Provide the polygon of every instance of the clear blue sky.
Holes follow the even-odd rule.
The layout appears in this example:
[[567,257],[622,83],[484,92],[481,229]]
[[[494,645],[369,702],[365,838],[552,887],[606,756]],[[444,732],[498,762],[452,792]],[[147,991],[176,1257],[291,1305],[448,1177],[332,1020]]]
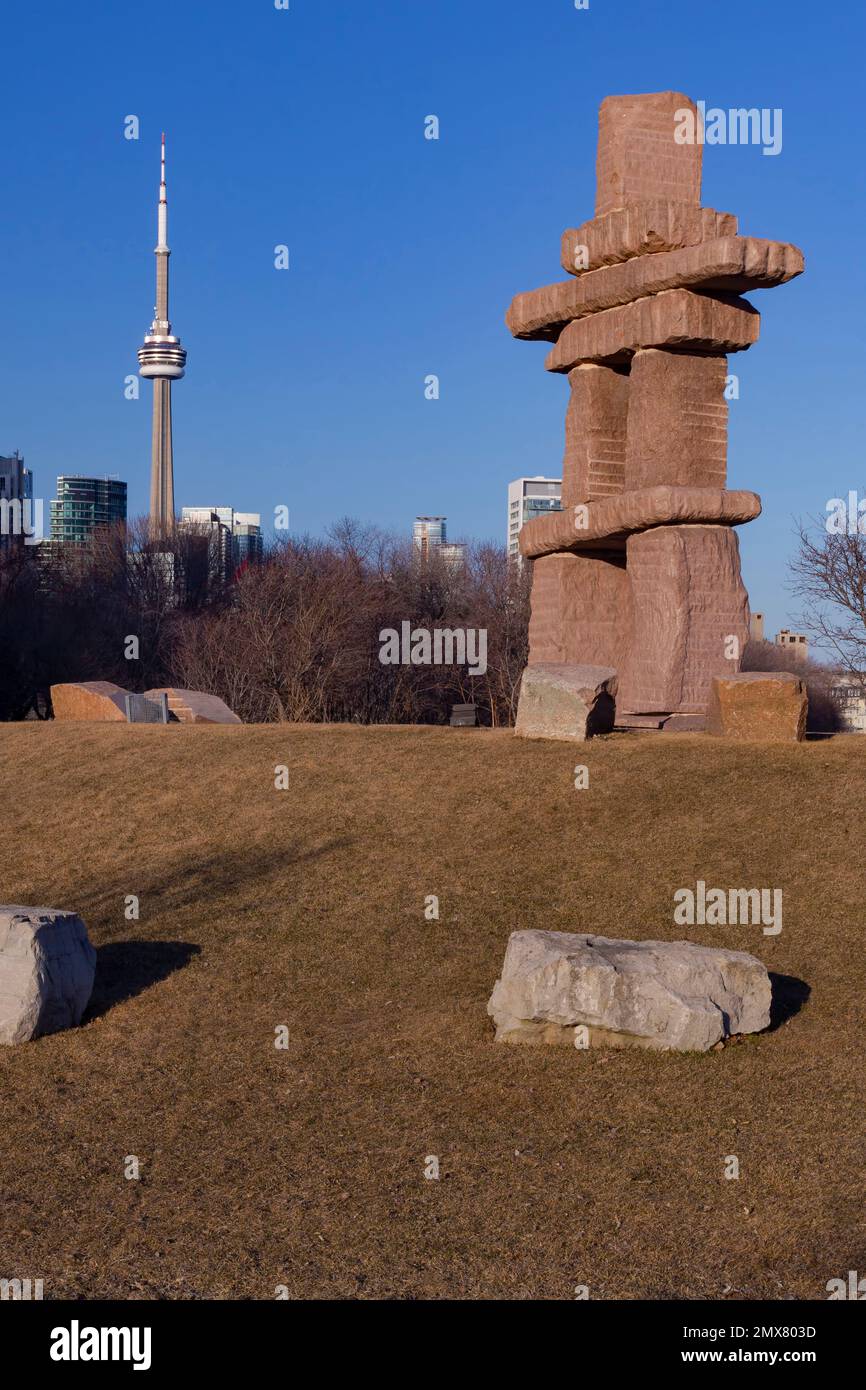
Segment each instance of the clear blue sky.
[[[765,514],[740,532],[750,598],[775,628],[793,614],[784,585],[794,515],[822,513],[828,497],[866,488],[863,448],[864,21],[859,6],[731,0],[723,6],[625,0],[591,0],[587,12],[560,0],[294,0],[286,13],[267,0],[175,0],[170,4],[45,2],[8,7],[3,19],[2,188],[3,334],[0,369],[0,453],[19,448],[36,474],[37,495],[50,499],[58,471],[116,473],[129,481],[131,513],[147,509],[151,389],[126,402],[122,385],[152,315],[159,132],[168,131],[172,318],[189,352],[188,375],[174,390],[177,505],[219,503],[272,515],[275,504],[289,505],[293,531],[319,533],[344,514],[407,531],[416,512],[447,513],[450,535],[504,538],[506,482],[522,473],[560,474],[567,385],[543,370],[544,345],[513,342],[502,320],[513,293],[559,279],[559,234],[592,215],[598,104],[606,94],[675,88],[715,106],[783,108],[783,149],[775,158],[752,146],[708,147],[704,153],[703,203],[739,214],[741,232],[796,242],[806,251],[807,273],[792,284],[751,296],[764,315],[759,345],[731,359],[742,394],[731,406],[729,482],[761,492]],[[276,243],[290,246],[290,271],[272,268]],[[441,400],[423,398],[427,373],[441,377]],[[124,116],[140,117],[140,140],[123,139]],[[439,142],[422,138],[429,113],[442,122]]]

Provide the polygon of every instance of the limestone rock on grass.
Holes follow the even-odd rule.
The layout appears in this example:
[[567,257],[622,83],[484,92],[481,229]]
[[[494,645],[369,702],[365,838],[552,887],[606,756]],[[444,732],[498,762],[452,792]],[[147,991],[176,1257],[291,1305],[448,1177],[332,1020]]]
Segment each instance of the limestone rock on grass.
[[771,984],[765,965],[747,953],[686,942],[639,941],[529,929],[511,934],[500,979],[496,983],[487,1008],[496,1025],[496,1041],[576,1045],[575,1028],[585,1026],[589,1046],[634,1046],[659,1050],[706,1051],[730,1035],[759,1032],[770,1024]]
[[583,741],[595,734],[609,732],[613,727],[615,709],[616,673],[612,668],[589,665],[551,664],[528,665],[523,672],[515,730],[517,736],[568,741]]
[[90,998],[95,975],[96,953],[89,940],[84,922],[74,912],[44,907],[0,906],[0,1044],[13,1044],[65,1029],[79,1023]]

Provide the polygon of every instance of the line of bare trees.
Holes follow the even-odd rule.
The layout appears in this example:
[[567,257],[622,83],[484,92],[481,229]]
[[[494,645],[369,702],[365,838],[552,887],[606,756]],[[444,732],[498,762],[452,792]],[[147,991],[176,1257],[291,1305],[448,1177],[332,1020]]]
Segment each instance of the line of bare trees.
[[[346,520],[334,528],[326,541],[288,537],[271,545],[261,564],[247,566],[226,585],[206,530],[186,527],[155,541],[142,520],[129,527],[99,530],[87,547],[54,546],[35,562],[34,547],[21,546],[0,556],[0,718],[22,719],[31,711],[47,716],[51,683],[102,678],[137,691],[166,683],[218,693],[246,721],[446,722],[454,703],[475,702],[480,722],[493,726],[513,722],[520,675],[527,658],[529,572],[509,564],[503,547],[470,544],[465,566],[418,556],[410,544]],[[384,665],[380,660],[380,631],[408,622],[413,628],[486,629],[487,670],[471,677],[465,665]],[[138,637],[138,659],[127,659],[129,636]]]
[[[99,529],[87,547],[6,545],[0,546],[0,720],[49,715],[52,683],[103,678],[136,691],[167,683],[218,693],[246,721],[445,722],[454,703],[475,702],[481,722],[493,726],[514,723],[520,675],[526,662],[531,568],[511,566],[501,546],[469,545],[465,567],[417,555],[411,544],[347,520],[334,527],[326,540],[287,537],[272,544],[260,565],[250,565],[227,582],[207,528],[185,527],[155,541],[144,519],[126,527]],[[812,728],[839,726],[832,690],[838,670],[859,680],[866,676],[866,534],[832,534],[818,522],[800,528],[798,549],[791,563],[792,588],[806,603],[800,622],[832,657],[831,665],[794,663],[790,654],[770,643],[750,643],[744,658],[745,669],[795,669],[804,673],[809,687]],[[471,677],[465,665],[384,665],[380,660],[380,633],[406,623],[413,628],[484,629],[487,634],[487,670]],[[138,659],[127,659],[129,636],[137,637]]]

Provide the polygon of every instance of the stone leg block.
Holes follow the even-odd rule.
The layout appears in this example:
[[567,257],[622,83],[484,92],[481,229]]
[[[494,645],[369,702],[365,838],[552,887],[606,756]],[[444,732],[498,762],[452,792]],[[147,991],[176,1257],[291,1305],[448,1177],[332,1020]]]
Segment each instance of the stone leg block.
[[620,669],[628,651],[631,634],[631,590],[625,566],[625,553],[597,551],[592,554],[560,553],[543,556],[534,561],[529,632],[529,661],[532,666],[542,663],[586,664]]
[[576,742],[612,730],[614,721],[616,685],[616,673],[612,668],[587,665],[551,664],[525,667],[522,679],[515,730],[520,737]]
[[728,407],[724,395],[727,366],[727,356],[697,355],[650,348],[636,351],[631,366],[625,470],[625,486],[628,491],[666,484],[725,489],[726,477]]
[[738,542],[732,528],[720,526],[664,526],[631,536],[627,544],[628,574],[631,586],[634,616],[633,641],[629,658],[621,672],[618,712],[626,713],[705,713],[713,676],[735,674],[748,636],[748,598],[741,578]]
[[96,952],[89,941],[84,923],[76,914],[64,910],[15,906],[0,906],[0,1044],[14,1044],[79,1024],[90,997],[95,976]]
[[569,376],[571,392],[566,418],[566,444],[563,466],[562,505],[565,510],[577,504],[623,492],[625,476],[626,432],[629,401],[629,377],[624,371],[598,364],[585,364],[573,369]]
[[804,681],[794,672],[749,672],[717,677],[712,680],[707,720],[707,731],[712,734],[745,741],[786,742],[802,741],[805,736],[808,707],[808,697]]

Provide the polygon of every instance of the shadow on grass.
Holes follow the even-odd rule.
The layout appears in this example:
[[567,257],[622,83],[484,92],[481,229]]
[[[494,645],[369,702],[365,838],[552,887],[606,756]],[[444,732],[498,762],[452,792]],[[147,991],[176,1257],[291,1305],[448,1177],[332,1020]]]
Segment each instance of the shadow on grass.
[[323,843],[306,846],[295,844],[221,846],[208,856],[166,855],[161,862],[151,862],[149,869],[116,865],[112,877],[94,885],[92,871],[77,884],[68,874],[62,888],[55,885],[36,889],[44,895],[33,901],[59,900],[83,917],[88,927],[95,923],[100,931],[110,930],[112,916],[117,923],[127,893],[133,892],[149,904],[149,919],[155,921],[160,914],[179,914],[192,907],[199,908],[204,898],[225,900],[227,906],[237,909],[246,899],[260,904],[263,886],[275,880],[283,898],[291,888],[290,871],[351,847],[355,840],[345,835],[330,838]]
[[83,1019],[85,1023],[108,1012],[112,1007],[137,995],[185,966],[193,956],[200,953],[201,948],[194,944],[174,941],[160,942],[131,940],[106,944],[98,948],[95,981],[92,995]]
[[772,990],[769,1031],[774,1031],[780,1027],[790,1018],[798,1013],[810,996],[810,987],[803,981],[796,977],[769,972]]

